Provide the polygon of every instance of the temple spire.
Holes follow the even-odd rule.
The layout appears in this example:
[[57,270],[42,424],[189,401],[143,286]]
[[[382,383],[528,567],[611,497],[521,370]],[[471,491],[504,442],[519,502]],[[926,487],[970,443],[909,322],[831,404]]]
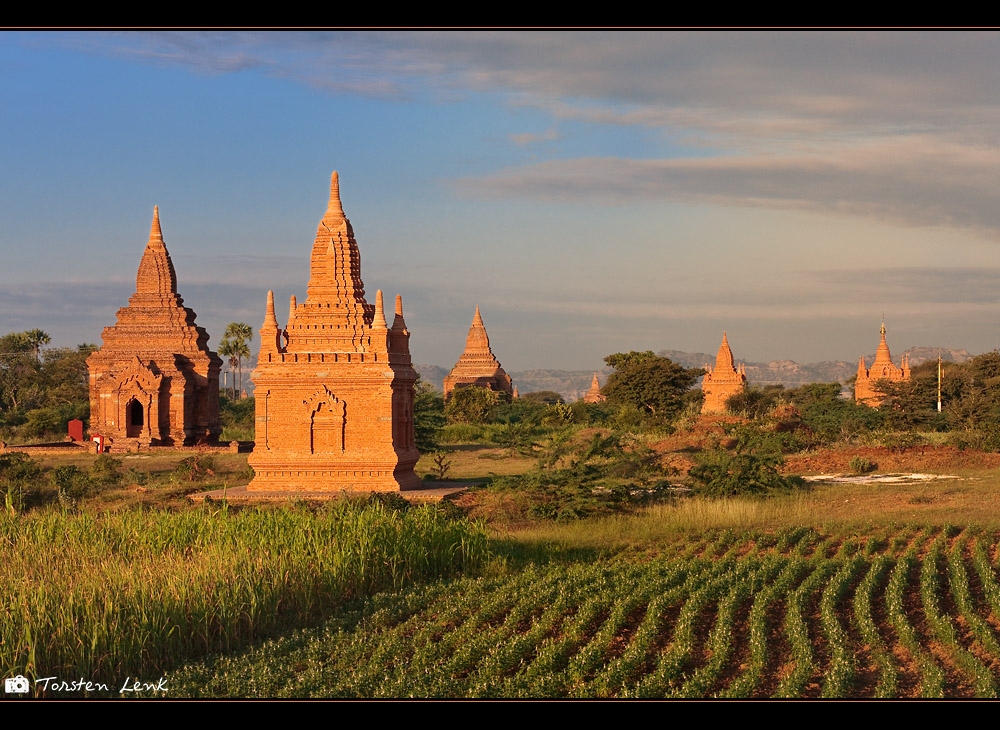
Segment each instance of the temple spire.
[[273,327],[277,329],[278,325],[276,318],[274,303],[274,295],[272,290],[269,290],[267,294],[266,312],[264,326],[269,328]]
[[721,369],[725,371],[735,371],[734,357],[728,342],[726,330],[724,331],[722,341],[717,356],[715,370]]
[[380,288],[376,293],[376,298],[374,318],[373,322],[372,329],[387,329],[387,324],[384,313],[383,302],[383,296],[382,291]]
[[155,241],[163,241],[162,231],[159,219],[158,206],[154,205],[154,214],[151,226],[149,242],[152,243]]
[[149,236],[137,274],[136,294],[167,296],[177,294],[176,274],[164,242],[158,211],[158,206],[154,206],[154,213]]
[[324,217],[324,222],[328,225],[332,222],[340,221],[346,218],[341,202],[339,184],[339,177],[337,171],[333,171],[331,179],[331,187],[328,208]]

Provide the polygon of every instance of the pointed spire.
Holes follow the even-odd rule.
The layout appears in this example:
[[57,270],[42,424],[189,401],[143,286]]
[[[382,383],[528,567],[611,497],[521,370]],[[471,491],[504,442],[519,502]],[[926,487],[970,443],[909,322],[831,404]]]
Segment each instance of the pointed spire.
[[486,358],[490,360],[494,360],[493,354],[490,349],[490,344],[483,320],[481,316],[479,307],[477,304],[474,317],[468,333],[465,351],[462,357],[468,356],[476,358]]
[[158,206],[154,206],[154,213],[150,231],[150,235],[141,260],[137,275],[136,294],[154,294],[162,296],[177,294],[176,275],[170,258],[164,242],[158,211]]
[[395,313],[394,320],[392,324],[392,329],[398,331],[405,331],[406,326],[404,321],[401,295],[397,295],[395,302]]
[[297,300],[294,294],[290,298],[289,311],[289,315],[288,320],[289,324],[292,322],[295,316],[297,305]]
[[154,214],[150,232],[149,242],[159,241],[162,242],[163,238],[158,212],[158,206],[154,205]]
[[339,221],[346,218],[341,202],[339,184],[339,177],[337,171],[333,171],[331,179],[331,187],[328,208],[324,217],[324,223]]
[[733,354],[729,345],[726,332],[724,331],[721,345],[717,355],[715,370],[719,372],[720,368],[724,372],[735,372],[735,364]]
[[382,290],[378,289],[376,295],[375,311],[372,329],[375,330],[382,330],[387,329],[387,323],[384,315]]
[[875,360],[875,363],[891,363],[891,354],[888,346],[886,342],[886,330],[884,322],[884,314],[880,332],[880,343],[877,349]]
[[276,318],[274,304],[274,298],[273,291],[269,289],[267,296],[266,313],[264,323],[264,328],[277,328],[278,324]]
[[513,399],[518,399],[519,397],[519,393],[518,388],[516,385],[513,387],[512,398]]

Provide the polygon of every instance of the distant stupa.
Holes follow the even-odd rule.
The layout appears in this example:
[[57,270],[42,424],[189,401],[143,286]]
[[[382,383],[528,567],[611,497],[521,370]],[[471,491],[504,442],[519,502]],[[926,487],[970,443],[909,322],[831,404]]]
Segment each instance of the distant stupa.
[[478,387],[512,394],[513,388],[511,379],[503,369],[491,349],[489,339],[477,304],[475,314],[467,338],[465,350],[448,376],[443,379],[444,399],[448,399],[453,389],[464,387]]
[[606,397],[601,394],[597,372],[595,371],[593,375],[592,382],[589,390],[582,400],[588,403],[600,403],[606,401]]
[[896,367],[892,362],[889,348],[886,342],[886,329],[883,321],[880,330],[880,341],[872,367],[867,369],[864,356],[860,357],[858,371],[855,386],[855,398],[857,403],[873,407],[878,407],[884,399],[876,387],[876,383],[881,380],[891,382],[909,381],[911,373],[908,358],[905,354],[901,362],[901,367]]
[[744,364],[740,364],[737,369],[728,341],[726,332],[724,331],[721,345],[717,355],[715,369],[708,365],[704,366],[707,372],[703,379],[702,386],[704,397],[702,413],[726,413],[726,402],[728,398],[740,392],[746,387],[747,381]]

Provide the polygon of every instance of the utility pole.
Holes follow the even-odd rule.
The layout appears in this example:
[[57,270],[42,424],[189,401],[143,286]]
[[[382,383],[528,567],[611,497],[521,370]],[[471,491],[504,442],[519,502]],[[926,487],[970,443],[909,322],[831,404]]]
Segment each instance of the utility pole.
[[939,413],[942,412],[942,397],[941,393],[942,387],[942,362],[940,354],[938,360],[938,379],[937,402],[937,410]]

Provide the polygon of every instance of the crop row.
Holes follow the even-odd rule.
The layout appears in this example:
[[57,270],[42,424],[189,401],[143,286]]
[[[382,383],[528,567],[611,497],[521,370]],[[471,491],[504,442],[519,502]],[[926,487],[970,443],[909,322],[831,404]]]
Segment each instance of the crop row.
[[612,561],[589,565],[533,567],[506,578],[472,579],[385,595],[349,622],[295,634],[245,654],[221,656],[189,667],[171,676],[171,695],[232,695],[366,697],[831,697],[956,696],[995,697],[1000,679],[1000,594],[994,533],[901,527],[863,535],[826,535],[804,530],[768,536],[719,532],[699,541],[696,548],[641,562]]

